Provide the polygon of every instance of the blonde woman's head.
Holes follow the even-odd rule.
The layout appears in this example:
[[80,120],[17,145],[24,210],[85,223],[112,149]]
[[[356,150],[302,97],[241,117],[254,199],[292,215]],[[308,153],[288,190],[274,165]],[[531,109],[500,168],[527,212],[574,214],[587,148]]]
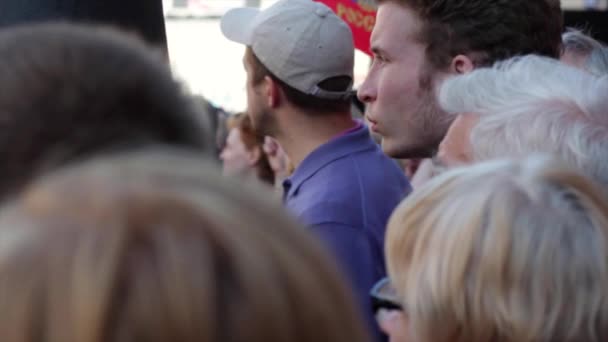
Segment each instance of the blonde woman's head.
[[595,185],[578,173],[543,158],[535,158],[523,162],[499,161],[484,163],[468,168],[456,169],[440,176],[415,192],[399,206],[390,220],[387,235],[387,262],[390,276],[405,307],[410,337],[416,342],[517,342],[608,341],[608,211],[608,204]]
[[365,335],[350,296],[329,259],[310,237],[265,196],[254,198],[262,189],[253,190],[244,183],[227,183],[213,166],[187,156],[164,153],[150,153],[141,155],[128,155],[96,161],[54,174],[34,185],[0,213],[0,340],[15,342],[80,342],[329,341],[365,341]]

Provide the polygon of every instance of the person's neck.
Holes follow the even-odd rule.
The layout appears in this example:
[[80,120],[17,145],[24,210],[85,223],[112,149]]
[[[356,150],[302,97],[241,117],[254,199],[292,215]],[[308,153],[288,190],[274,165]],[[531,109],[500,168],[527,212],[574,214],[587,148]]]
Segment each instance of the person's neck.
[[291,162],[295,168],[311,153],[319,147],[344,132],[355,127],[357,123],[348,112],[338,113],[327,113],[316,116],[304,113],[295,113],[293,112],[288,114],[290,119],[282,121],[281,134],[277,136],[277,139],[289,157]]

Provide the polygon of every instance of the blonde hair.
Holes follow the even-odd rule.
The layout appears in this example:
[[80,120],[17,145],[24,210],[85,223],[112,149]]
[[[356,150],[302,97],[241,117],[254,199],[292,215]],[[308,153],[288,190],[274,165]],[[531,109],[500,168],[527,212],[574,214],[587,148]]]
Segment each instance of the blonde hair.
[[272,341],[366,341],[366,335],[350,294],[337,275],[337,270],[314,240],[265,196],[253,197],[262,190],[249,185],[222,180],[215,167],[187,156],[167,153],[149,153],[140,155],[132,154],[96,161],[52,175],[33,186],[0,213],[0,340],[14,342],[137,342]]
[[542,158],[523,162],[496,161],[447,172],[416,191],[397,208],[389,222],[386,241],[388,271],[406,307],[412,333],[420,342],[519,342],[608,341],[608,211],[608,205],[598,186],[576,172]]

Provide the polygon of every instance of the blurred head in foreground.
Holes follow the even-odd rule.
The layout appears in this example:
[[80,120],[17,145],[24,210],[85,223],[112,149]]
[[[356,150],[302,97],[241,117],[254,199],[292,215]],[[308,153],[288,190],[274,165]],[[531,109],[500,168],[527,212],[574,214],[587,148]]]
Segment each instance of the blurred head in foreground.
[[129,154],[91,162],[55,173],[31,186],[23,195],[8,204],[0,214],[0,301],[5,309],[0,312],[0,340],[15,342],[63,341],[68,342],[102,342],[299,341],[366,341],[351,297],[322,249],[278,208],[263,198],[255,198],[250,185],[225,181],[211,165],[174,151],[170,153]]
[[157,51],[136,38],[110,28],[58,23],[11,27],[0,31],[0,131],[0,159],[3,165],[0,171],[0,196],[5,197],[18,191],[39,175],[69,163],[111,152],[140,149],[154,145],[163,145],[198,151],[210,150],[210,136],[205,132],[197,109],[188,95],[173,77],[161,51]]
[[595,184],[577,172],[543,158],[535,158],[523,162],[501,161],[486,162],[467,168],[458,168],[437,177],[408,197],[394,213],[388,226],[386,251],[389,273],[404,311],[403,328],[408,341],[427,342],[442,342],[601,341],[608,341],[608,295],[605,290],[608,285],[608,204]]

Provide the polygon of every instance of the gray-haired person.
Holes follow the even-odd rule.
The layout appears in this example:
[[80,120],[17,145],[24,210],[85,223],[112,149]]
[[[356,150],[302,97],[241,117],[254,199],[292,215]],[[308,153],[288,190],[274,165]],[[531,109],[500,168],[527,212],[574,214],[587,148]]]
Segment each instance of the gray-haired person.
[[[469,155],[468,163],[501,158],[520,158],[535,154],[545,154],[561,160],[571,167],[575,167],[608,189],[608,114],[608,78],[595,76],[557,61],[537,56],[525,56],[498,64],[493,67],[477,70],[467,75],[455,77],[446,81],[441,88],[438,99],[443,109],[451,113],[468,113],[461,114],[442,143],[446,153],[439,153],[440,157],[458,156]],[[447,150],[451,146],[456,146],[459,142],[449,139],[459,139],[464,136],[465,143],[460,145],[467,149],[459,154],[457,150]],[[462,120],[474,120],[464,124]],[[466,132],[456,132],[460,129]]]
[[565,63],[579,68],[598,76],[608,74],[608,47],[583,32],[579,30],[570,28],[562,35],[563,45],[563,51],[560,60]]

